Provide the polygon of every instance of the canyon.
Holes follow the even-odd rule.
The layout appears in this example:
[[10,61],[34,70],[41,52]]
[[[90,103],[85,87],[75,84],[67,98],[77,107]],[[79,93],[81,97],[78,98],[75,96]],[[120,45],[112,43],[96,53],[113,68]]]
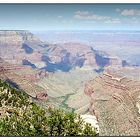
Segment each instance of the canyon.
[[32,99],[35,102],[44,108],[51,106],[62,109],[69,112],[74,112],[80,114],[86,120],[92,122],[94,126],[98,129],[100,136],[136,136],[140,135],[140,122],[139,118],[140,102],[140,85],[139,76],[140,69],[139,67],[135,67],[130,63],[116,55],[112,55],[106,51],[96,49],[94,45],[78,42],[71,41],[55,43],[44,41],[29,31],[21,30],[4,30],[0,32],[0,78],[10,84],[17,89],[25,91]]

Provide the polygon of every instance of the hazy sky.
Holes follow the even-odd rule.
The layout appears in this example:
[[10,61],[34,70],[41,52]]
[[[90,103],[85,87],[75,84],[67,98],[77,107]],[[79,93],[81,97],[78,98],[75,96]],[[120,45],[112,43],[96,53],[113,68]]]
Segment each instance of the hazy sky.
[[101,29],[108,30],[122,30],[120,29],[129,30],[140,30],[140,4],[68,4],[54,4],[56,5],[48,4],[0,4],[0,29],[10,30],[12,29],[41,30],[94,30],[103,30]]

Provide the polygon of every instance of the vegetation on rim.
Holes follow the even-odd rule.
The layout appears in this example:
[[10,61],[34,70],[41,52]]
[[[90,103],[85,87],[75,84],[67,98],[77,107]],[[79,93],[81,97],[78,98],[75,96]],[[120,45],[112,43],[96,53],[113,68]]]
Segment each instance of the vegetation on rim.
[[85,124],[83,120],[78,115],[73,113],[65,112],[63,110],[52,108],[48,108],[48,110],[45,110],[40,107],[36,104],[32,102],[32,101],[26,93],[22,91],[20,91],[12,87],[8,84],[7,83],[0,80],[0,136],[97,136],[96,130],[92,128],[93,127],[89,124]]

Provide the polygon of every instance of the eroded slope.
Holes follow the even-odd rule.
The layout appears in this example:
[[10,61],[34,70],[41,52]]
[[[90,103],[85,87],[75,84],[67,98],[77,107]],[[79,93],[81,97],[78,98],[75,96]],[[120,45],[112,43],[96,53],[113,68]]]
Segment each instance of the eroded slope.
[[140,116],[139,112],[140,96],[140,82],[127,78],[126,77],[117,75],[112,73],[113,74],[104,73],[104,74],[98,77],[86,84],[85,91],[86,94],[91,97],[91,103],[90,110],[97,118],[99,122],[100,134],[100,136],[139,136],[140,134]]

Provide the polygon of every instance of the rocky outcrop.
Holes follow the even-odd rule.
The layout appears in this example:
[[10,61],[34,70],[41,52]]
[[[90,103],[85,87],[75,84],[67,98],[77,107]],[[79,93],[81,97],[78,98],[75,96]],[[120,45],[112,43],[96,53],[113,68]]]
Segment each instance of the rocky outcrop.
[[38,71],[38,74],[37,72],[36,77],[42,78],[47,77],[48,77],[49,73],[45,71],[40,71],[42,70]]
[[1,30],[0,33],[0,57],[9,62],[13,64],[22,64],[22,62],[24,59],[29,61],[35,66],[39,64],[41,60],[41,56],[40,52],[42,49],[43,48],[39,45],[43,45],[43,42],[42,42],[31,33],[29,31],[19,30]]
[[36,95],[36,99],[43,100],[47,100],[48,98],[48,97],[47,93],[39,92],[41,93],[37,93]]
[[93,84],[92,86],[91,81],[89,81],[89,82],[85,84],[85,87],[84,92],[86,95],[91,97],[94,91],[93,90],[93,86],[92,88]]
[[99,133],[99,129],[98,122],[95,116],[87,114],[83,115],[80,115],[80,116],[83,120],[86,124],[87,123],[91,124],[91,126],[95,129],[97,133]]
[[104,74],[92,80],[88,83],[87,84],[85,88],[85,94],[90,95],[91,100],[90,111],[96,116],[99,123],[100,132],[99,135],[102,136],[140,136],[140,116],[139,112],[140,94],[140,81],[136,81],[122,76],[117,75],[114,73],[108,74],[110,73],[104,73]]
[[0,79],[4,79],[2,80],[6,81],[14,87],[20,89],[21,89],[28,93],[31,97],[35,98],[37,93],[45,93],[46,91],[42,88],[39,86],[34,83],[42,77],[38,77],[36,76],[41,74],[38,74],[38,71],[34,71],[30,68],[25,67],[16,65],[13,65],[6,62],[1,59],[0,60]]

